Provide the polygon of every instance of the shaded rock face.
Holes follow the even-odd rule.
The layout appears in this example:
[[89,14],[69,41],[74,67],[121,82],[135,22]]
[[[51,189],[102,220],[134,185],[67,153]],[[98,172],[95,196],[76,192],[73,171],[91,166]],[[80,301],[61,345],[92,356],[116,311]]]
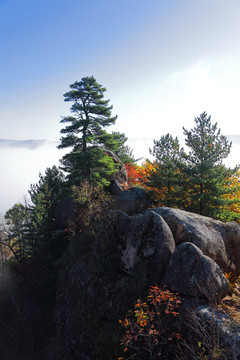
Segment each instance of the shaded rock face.
[[222,348],[224,344],[231,349],[234,355],[233,359],[240,359],[240,328],[239,324],[232,319],[228,314],[219,309],[213,311],[212,307],[205,305],[201,305],[195,310],[199,320],[203,322],[206,327],[206,321],[212,328],[213,323],[215,328],[214,331],[218,335]]
[[120,184],[119,184],[117,180],[112,180],[109,189],[112,194],[116,196],[116,205],[117,209],[122,211],[126,213],[131,216],[136,214],[141,213],[151,207],[152,203],[146,191],[142,189],[135,187],[131,187],[126,189]]
[[[165,284],[184,295],[191,298],[199,297],[213,301],[226,295],[228,291],[228,284],[223,272],[227,270],[239,272],[239,225],[234,223],[225,224],[202,216],[175,209],[165,208],[150,209],[141,214],[130,216],[122,211],[110,211],[99,224],[95,225],[93,238],[85,238],[86,244],[79,249],[75,262],[70,268],[57,300],[55,319],[58,341],[63,352],[58,359],[104,359],[117,358],[120,333],[118,321],[126,316],[127,312],[139,298],[145,297],[150,286],[156,284]],[[81,243],[83,239],[76,239]],[[110,343],[109,338],[114,338]],[[98,352],[102,349],[101,356]]]
[[179,292],[183,295],[199,297],[205,297],[209,300],[214,300],[218,298],[222,298],[226,296],[229,290],[228,282],[218,265],[210,258],[202,253],[202,251],[192,243],[186,242],[180,245],[176,248],[166,269],[165,275],[162,281],[163,283]]
[[155,212],[162,216],[170,228],[175,240],[176,246],[184,242],[190,242],[197,246],[203,253],[203,254],[208,256],[216,262],[224,272],[233,272],[240,275],[240,226],[234,222],[225,223],[203,216],[181,210],[162,207],[164,208],[155,208],[154,211]]
[[171,231],[161,216],[153,212],[149,212],[131,217],[121,211],[110,212],[97,230],[97,236],[94,251],[99,256],[103,256],[108,247],[110,248],[113,241],[117,243],[119,267],[124,271],[140,276],[149,277],[149,282],[156,282],[160,280],[161,276],[165,269],[175,248],[174,240]]
[[142,189],[140,189],[136,187],[131,187],[131,188],[121,191],[118,195],[117,205],[119,209],[125,212],[129,215],[134,215],[142,212],[146,210],[150,207],[151,203],[151,202],[146,192]]
[[63,229],[69,226],[74,216],[75,207],[73,198],[69,196],[69,197],[62,199],[59,203],[54,212],[54,220],[55,218],[54,225],[54,229]]
[[120,185],[117,180],[111,180],[109,187],[109,189],[112,195],[121,195],[121,193],[124,189],[124,186]]
[[[83,358],[91,353],[91,359],[111,358],[109,354],[113,355],[115,347],[119,349],[119,337],[115,342],[108,340],[120,331],[119,320],[125,317],[127,312],[138,298],[148,291],[149,285],[159,282],[175,248],[174,239],[168,226],[158,214],[151,212],[131,217],[120,211],[111,211],[96,229],[96,238],[87,241],[89,248],[80,251],[77,259],[67,275],[67,279],[62,291],[58,296],[55,315],[55,320],[57,332],[57,336],[63,352],[60,359],[70,358],[68,354],[76,349],[81,349],[81,353],[73,353],[73,358]],[[105,357],[101,357],[97,352],[100,349],[105,352]]]

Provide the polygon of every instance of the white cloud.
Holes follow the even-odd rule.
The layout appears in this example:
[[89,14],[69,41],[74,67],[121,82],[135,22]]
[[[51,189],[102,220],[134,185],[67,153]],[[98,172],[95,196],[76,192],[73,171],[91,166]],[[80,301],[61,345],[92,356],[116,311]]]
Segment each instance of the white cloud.
[[27,194],[31,183],[37,183],[39,179],[39,172],[44,174],[47,167],[51,167],[54,165],[58,166],[58,160],[63,156],[64,152],[63,150],[58,150],[54,143],[48,143],[43,146],[34,149],[34,150],[26,148],[16,148],[12,147],[8,148],[0,148],[0,166],[1,170],[0,185],[1,202],[0,203],[0,212],[2,214],[17,202],[23,201],[23,196]]

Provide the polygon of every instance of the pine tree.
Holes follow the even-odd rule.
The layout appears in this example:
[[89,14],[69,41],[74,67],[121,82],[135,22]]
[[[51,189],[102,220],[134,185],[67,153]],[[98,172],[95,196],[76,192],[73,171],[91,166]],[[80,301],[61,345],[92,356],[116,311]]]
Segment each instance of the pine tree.
[[181,182],[180,181],[180,170],[182,167],[185,160],[186,155],[184,151],[180,146],[179,141],[177,137],[175,139],[169,134],[168,134],[161,137],[160,140],[154,140],[154,144],[153,149],[149,149],[150,153],[155,157],[154,167],[149,178],[148,186],[151,188],[160,190],[164,195],[160,201],[161,205],[166,206],[181,206],[183,202]]
[[63,156],[61,160],[62,165],[61,169],[68,173],[67,177],[71,184],[79,185],[81,181],[87,180],[94,184],[103,186],[108,184],[108,177],[116,171],[117,167],[112,158],[105,154],[104,149],[111,149],[117,146],[117,142],[115,138],[112,134],[107,133],[106,128],[115,123],[117,116],[111,117],[112,106],[108,106],[109,100],[104,100],[104,93],[106,89],[96,82],[95,77],[84,77],[80,82],[76,82],[70,86],[71,90],[64,95],[65,101],[72,102],[71,111],[74,116],[66,116],[60,122],[68,125],[60,131],[64,136],[60,138],[61,142],[58,149],[71,148],[70,152]]
[[26,259],[31,253],[31,239],[29,235],[28,229],[30,222],[30,214],[29,207],[20,203],[16,203],[14,206],[7,211],[4,217],[5,219],[6,226],[3,231],[3,238],[2,245],[10,249],[14,257],[19,263]]
[[228,169],[222,164],[222,160],[226,158],[229,155],[231,147],[231,142],[229,142],[225,136],[221,135],[221,131],[217,127],[217,123],[212,125],[211,120],[211,116],[208,116],[205,112],[195,119],[196,126],[189,131],[184,128],[183,129],[186,136],[186,144],[190,150],[187,159],[187,165],[185,168],[186,182],[186,186],[188,189],[189,202],[190,204],[188,209],[203,215],[211,216],[215,217],[226,200],[223,199],[224,192],[229,191],[223,185],[235,170]]
[[132,164],[137,162],[137,161],[141,159],[135,159],[133,153],[133,151],[126,143],[128,139],[125,135],[124,133],[118,132],[112,132],[112,135],[115,140],[116,140],[115,145],[111,150],[112,150],[123,163],[124,164],[129,163],[127,164]]
[[51,259],[57,257],[56,255],[61,251],[59,243],[57,248],[52,241],[51,238],[55,220],[54,217],[54,213],[55,209],[62,197],[64,197],[64,175],[55,165],[51,168],[47,168],[44,175],[39,174],[39,182],[36,184],[31,184],[29,192],[32,204],[30,207],[31,222],[31,226],[29,229],[33,240],[32,249],[32,255],[37,258],[46,262],[51,261]]

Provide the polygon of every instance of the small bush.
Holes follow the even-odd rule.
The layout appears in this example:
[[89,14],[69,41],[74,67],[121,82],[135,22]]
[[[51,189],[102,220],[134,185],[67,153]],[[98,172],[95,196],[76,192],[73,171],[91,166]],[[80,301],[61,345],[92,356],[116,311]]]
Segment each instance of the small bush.
[[104,213],[114,202],[113,197],[109,194],[100,186],[95,186],[91,184],[87,181],[82,182],[79,187],[75,186],[72,187],[72,192],[74,200],[75,206],[75,211],[74,218],[70,226],[70,231],[76,234],[76,233],[80,232],[91,224],[95,220],[99,220]]
[[177,331],[176,322],[176,318],[179,314],[178,312],[181,301],[179,295],[163,287],[161,290],[158,286],[151,286],[146,302],[138,300],[133,311],[129,311],[127,317],[123,320],[119,320],[124,329],[125,333],[122,339],[121,343],[124,347],[123,352],[125,353],[124,357],[120,357],[119,359],[129,359],[135,356],[139,359],[169,359],[169,353],[174,343],[181,339],[181,334]]

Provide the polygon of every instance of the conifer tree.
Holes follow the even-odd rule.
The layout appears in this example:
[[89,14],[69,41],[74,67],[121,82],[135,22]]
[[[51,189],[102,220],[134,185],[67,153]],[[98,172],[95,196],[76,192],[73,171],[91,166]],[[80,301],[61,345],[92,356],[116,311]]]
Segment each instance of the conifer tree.
[[182,167],[185,160],[186,155],[184,151],[180,146],[179,141],[177,137],[174,139],[170,134],[166,134],[159,139],[161,140],[154,140],[154,144],[153,149],[149,149],[150,153],[154,156],[155,160],[155,165],[152,171],[150,176],[148,185],[153,188],[156,188],[164,192],[164,197],[161,201],[161,205],[166,206],[177,206],[181,207],[183,202],[182,189],[180,179],[180,170]]
[[112,132],[112,135],[115,140],[115,144],[113,148],[111,149],[124,164],[128,163],[132,164],[137,162],[137,161],[141,159],[135,159],[133,153],[133,151],[126,143],[128,139],[125,135],[124,133],[118,132]]
[[224,184],[229,177],[233,174],[235,170],[228,169],[222,164],[222,160],[226,158],[229,155],[231,147],[231,142],[229,142],[225,136],[221,135],[221,131],[217,127],[217,123],[213,124],[211,122],[211,116],[208,116],[205,112],[195,119],[196,126],[192,129],[188,131],[183,127],[184,134],[186,138],[185,142],[189,149],[189,153],[187,157],[187,166],[185,167],[186,183],[186,187],[188,188],[189,204],[189,210],[204,215],[215,217],[226,200],[223,199],[224,192],[228,191]]
[[108,184],[107,178],[116,171],[117,167],[112,158],[108,156],[104,153],[104,148],[112,150],[117,144],[116,138],[111,134],[107,133],[106,128],[115,123],[117,116],[111,117],[112,106],[109,106],[109,100],[104,100],[104,93],[106,89],[96,82],[95,77],[83,77],[80,82],[76,82],[70,86],[71,90],[64,95],[66,102],[74,102],[70,109],[74,116],[66,116],[60,122],[67,125],[60,131],[63,135],[61,138],[61,144],[57,147],[60,149],[71,148],[70,152],[63,156],[61,160],[62,165],[61,169],[68,173],[67,177],[71,184],[79,185],[81,181],[86,179],[94,184],[100,185],[104,185]]
[[31,223],[30,231],[33,240],[32,253],[35,257],[42,258],[46,262],[50,261],[50,258],[56,257],[56,253],[61,250],[59,243],[58,248],[51,245],[51,233],[54,226],[55,219],[54,218],[54,213],[55,209],[62,197],[64,197],[64,175],[55,165],[51,168],[47,168],[44,175],[39,174],[39,182],[35,184],[31,184],[29,192],[32,204],[30,207]]
[[2,245],[10,249],[11,253],[18,262],[22,262],[24,260],[30,255],[31,251],[31,238],[30,240],[28,229],[30,221],[30,212],[28,206],[20,203],[17,203],[7,211],[4,217],[6,225],[3,229],[2,234],[3,232],[3,238]]

